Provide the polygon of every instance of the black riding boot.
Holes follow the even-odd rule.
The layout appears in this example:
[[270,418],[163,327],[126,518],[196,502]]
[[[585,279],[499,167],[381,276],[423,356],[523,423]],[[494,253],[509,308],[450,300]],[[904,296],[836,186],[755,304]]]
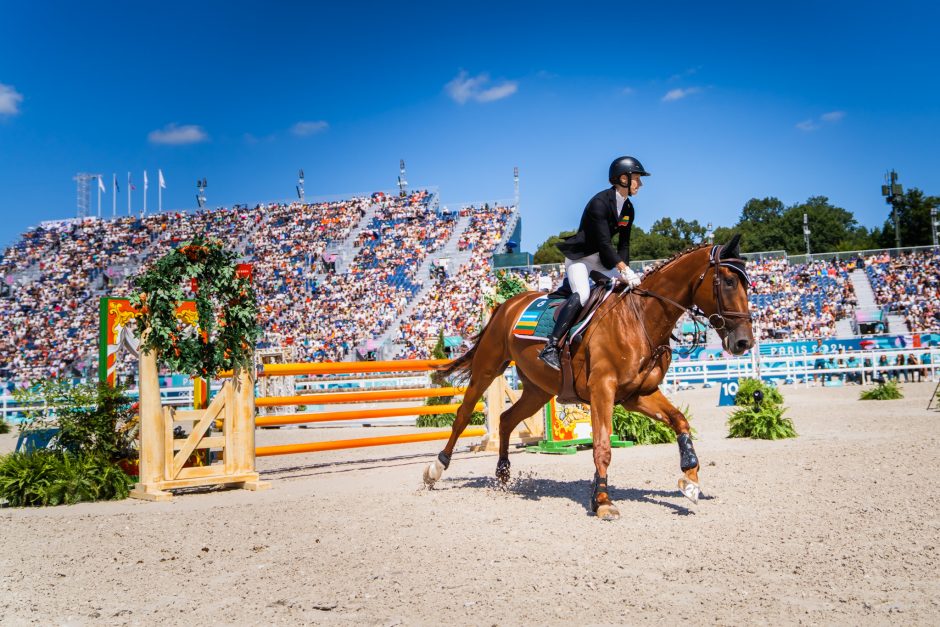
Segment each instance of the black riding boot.
[[582,308],[580,298],[577,293],[573,293],[561,307],[560,311],[553,330],[549,335],[547,345],[540,354],[539,358],[548,365],[557,370],[561,370],[560,357],[558,349],[558,343],[560,339],[569,329],[572,323]]

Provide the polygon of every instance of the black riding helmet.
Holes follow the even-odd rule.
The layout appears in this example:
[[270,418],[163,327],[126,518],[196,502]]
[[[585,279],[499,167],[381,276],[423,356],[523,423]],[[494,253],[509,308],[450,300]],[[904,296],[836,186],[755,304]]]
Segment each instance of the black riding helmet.
[[609,170],[609,181],[612,185],[618,183],[621,175],[627,174],[632,180],[632,175],[636,174],[640,176],[648,176],[651,174],[646,171],[640,162],[636,158],[629,156],[625,156],[615,159],[611,164]]

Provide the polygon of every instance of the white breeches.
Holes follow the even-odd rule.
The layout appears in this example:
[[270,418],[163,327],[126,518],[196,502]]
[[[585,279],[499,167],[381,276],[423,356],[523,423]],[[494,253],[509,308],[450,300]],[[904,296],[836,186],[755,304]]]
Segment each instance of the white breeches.
[[590,288],[589,277],[590,271],[595,270],[611,278],[619,277],[621,275],[616,268],[610,269],[605,268],[601,261],[598,253],[575,260],[565,258],[565,266],[566,272],[572,291],[578,294],[582,307],[586,302],[590,293]]

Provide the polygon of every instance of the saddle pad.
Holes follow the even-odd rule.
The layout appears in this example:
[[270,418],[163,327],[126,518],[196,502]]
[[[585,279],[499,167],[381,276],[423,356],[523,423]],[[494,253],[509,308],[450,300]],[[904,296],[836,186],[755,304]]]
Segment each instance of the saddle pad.
[[[540,296],[530,303],[522,313],[513,330],[513,334],[519,338],[547,342],[548,336],[554,328],[555,323],[554,316],[556,309],[555,305],[561,305],[566,299],[550,299],[546,296]],[[568,334],[568,338],[577,338],[593,317],[595,309],[583,320],[572,327]],[[613,290],[612,284],[598,304],[598,308],[609,297]]]
[[550,304],[565,302],[561,299],[550,299],[546,296],[541,296],[532,301],[522,313],[513,330],[514,335],[527,339],[547,341],[547,337],[554,327],[554,314],[557,309]]

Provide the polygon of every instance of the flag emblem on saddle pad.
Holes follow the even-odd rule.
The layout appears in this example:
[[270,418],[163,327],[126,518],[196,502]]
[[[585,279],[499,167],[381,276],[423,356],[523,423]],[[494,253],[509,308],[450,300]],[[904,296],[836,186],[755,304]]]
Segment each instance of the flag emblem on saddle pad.
[[533,336],[538,325],[539,320],[541,316],[545,311],[549,301],[546,297],[540,297],[533,302],[523,313],[514,328],[514,333],[520,335]]

